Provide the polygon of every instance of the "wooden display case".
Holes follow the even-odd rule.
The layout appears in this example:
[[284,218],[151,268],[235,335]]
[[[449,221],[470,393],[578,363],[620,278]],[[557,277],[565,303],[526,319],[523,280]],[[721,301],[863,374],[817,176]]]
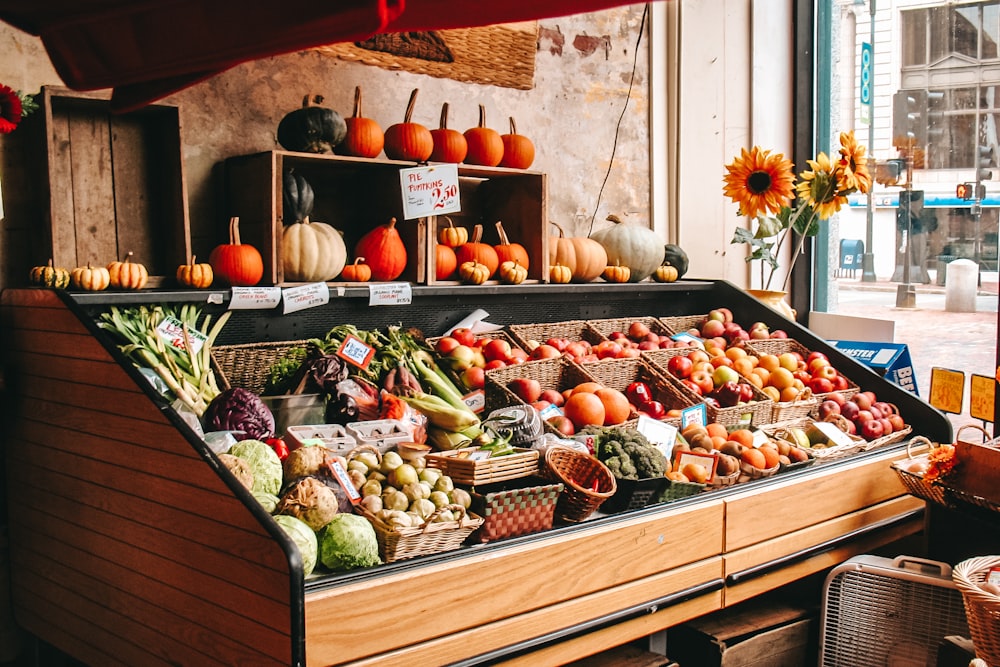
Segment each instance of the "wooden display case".
[[[286,221],[282,198],[282,179],[286,170],[292,169],[307,180],[315,191],[315,208],[311,220],[328,223],[343,233],[350,260],[354,258],[353,247],[366,232],[394,218],[407,251],[407,265],[399,280],[420,284],[438,284],[435,274],[438,215],[404,220],[400,170],[415,167],[414,163],[383,159],[371,159],[280,151],[271,151],[230,158],[225,162],[226,210],[229,215],[239,217],[242,240],[261,250],[265,266],[264,283],[279,285],[285,283],[280,260],[282,229]],[[510,169],[458,165],[461,212],[449,215],[455,225],[472,229],[475,224],[483,225],[483,241],[492,245],[499,243],[496,222],[501,221],[511,241],[524,245],[530,257],[529,281],[548,281],[548,237],[544,232],[546,204],[545,177],[542,173]]]
[[[226,300],[228,292],[144,292],[133,294],[71,294],[30,288],[3,293],[2,320],[9,334],[5,362],[10,411],[6,424],[12,594],[16,621],[36,637],[89,664],[279,664],[283,665],[554,664],[577,659],[696,617],[801,578],[922,529],[922,503],[909,496],[888,463],[906,455],[904,443],[721,490],[617,514],[597,514],[585,522],[352,573],[303,577],[299,554],[286,535],[94,324],[94,316],[112,304]],[[724,282],[684,281],[668,285],[575,285],[580,298],[567,300],[565,285],[530,285],[505,288],[415,287],[413,304],[387,310],[367,307],[367,289],[351,288],[325,306],[284,316],[275,311],[234,311],[219,344],[268,339],[289,340],[319,334],[338,321],[372,328],[399,321],[436,335],[477,306],[486,309],[497,324],[597,317],[611,310],[619,316],[680,314],[712,303],[727,304],[737,317],[783,327],[812,349],[822,349],[855,382],[898,404],[917,432],[939,441],[951,440],[951,425],[943,415]]]

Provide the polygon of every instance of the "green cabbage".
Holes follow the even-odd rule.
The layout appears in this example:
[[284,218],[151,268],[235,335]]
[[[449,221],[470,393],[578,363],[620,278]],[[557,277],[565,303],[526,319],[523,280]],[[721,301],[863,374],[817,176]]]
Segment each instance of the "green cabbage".
[[278,497],[272,494],[261,492],[254,492],[253,495],[261,505],[269,514],[273,514],[279,501]]
[[303,571],[305,576],[311,574],[317,562],[318,542],[316,535],[309,526],[297,518],[287,515],[278,515],[273,518],[285,531],[298,547],[303,563]]
[[368,520],[355,514],[339,513],[322,530],[319,537],[320,561],[328,568],[334,571],[345,571],[382,564],[379,557],[377,537],[374,528]]
[[228,453],[241,458],[248,463],[253,474],[253,484],[252,491],[278,495],[282,480],[282,464],[275,451],[267,444],[258,440],[248,439],[236,443],[229,449]]

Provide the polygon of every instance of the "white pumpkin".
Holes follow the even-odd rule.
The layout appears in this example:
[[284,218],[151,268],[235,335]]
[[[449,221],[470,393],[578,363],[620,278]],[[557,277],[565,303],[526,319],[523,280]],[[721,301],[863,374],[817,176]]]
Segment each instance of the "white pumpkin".
[[605,248],[608,258],[608,265],[616,265],[627,266],[630,270],[630,282],[638,282],[650,276],[663,262],[663,240],[652,230],[645,226],[624,223],[617,216],[609,215],[607,219],[613,222],[612,226],[593,233],[591,237]]
[[347,250],[341,233],[328,224],[320,222],[311,222],[307,220],[284,226],[282,241],[282,257],[284,280],[292,282],[323,282],[335,279],[344,268],[347,258]]

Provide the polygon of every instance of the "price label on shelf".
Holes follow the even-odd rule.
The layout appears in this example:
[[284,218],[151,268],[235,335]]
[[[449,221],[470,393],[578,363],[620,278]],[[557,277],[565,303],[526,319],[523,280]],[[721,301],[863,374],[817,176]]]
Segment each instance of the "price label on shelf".
[[436,164],[436,165],[411,168],[400,170],[400,176],[404,219],[409,220],[429,216],[461,212],[457,164]]
[[326,283],[319,282],[283,289],[282,296],[284,306],[283,313],[286,314],[329,303],[330,294]]
[[280,287],[231,287],[232,294],[229,307],[231,310],[244,309],[269,309],[274,308],[281,302],[282,292]]
[[390,283],[378,283],[369,285],[369,306],[386,305],[409,305],[412,301],[412,295],[411,284],[407,282],[394,282]]

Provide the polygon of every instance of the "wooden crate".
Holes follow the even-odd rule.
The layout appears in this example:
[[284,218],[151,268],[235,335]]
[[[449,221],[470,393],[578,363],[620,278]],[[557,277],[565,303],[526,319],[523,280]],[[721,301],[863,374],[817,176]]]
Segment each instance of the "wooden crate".
[[35,97],[41,109],[25,119],[16,136],[24,144],[25,166],[38,185],[32,189],[33,208],[27,210],[40,213],[43,224],[31,224],[31,263],[43,264],[51,257],[55,265],[70,269],[90,263],[101,267],[132,252],[133,260],[145,264],[150,274],[148,286],[155,287],[173,281],[177,267],[186,261],[191,252],[190,231],[178,107],[159,103],[126,114],[111,114],[108,93],[80,93],[63,88],[47,86]]

